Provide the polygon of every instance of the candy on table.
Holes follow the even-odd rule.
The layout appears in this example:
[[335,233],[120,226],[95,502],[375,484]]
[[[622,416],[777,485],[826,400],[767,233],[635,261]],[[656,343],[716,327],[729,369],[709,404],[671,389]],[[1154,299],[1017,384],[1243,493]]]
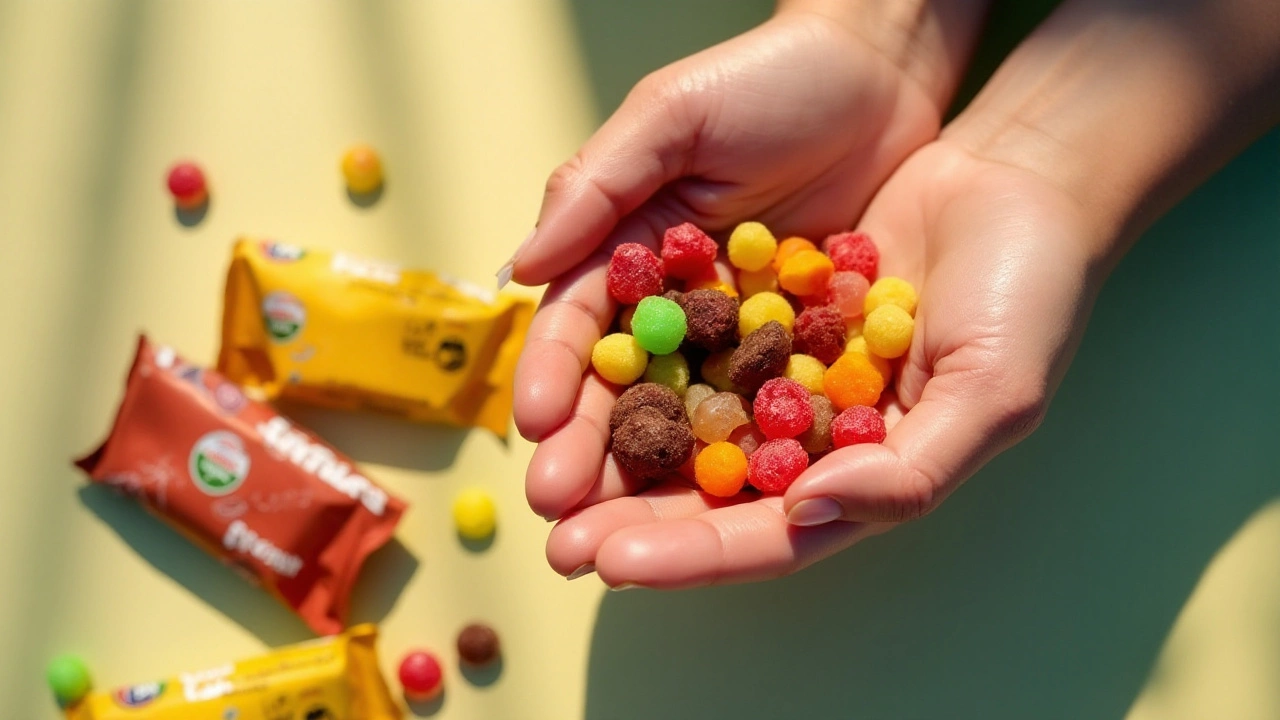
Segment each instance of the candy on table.
[[167,175],[167,186],[177,206],[182,209],[196,209],[203,205],[208,199],[207,181],[203,172],[199,166],[191,162],[180,162],[171,167]]
[[688,422],[673,422],[656,409],[645,406],[633,412],[612,435],[612,453],[619,466],[639,479],[651,479],[660,477],[676,470],[687,461],[694,446],[694,437]]
[[623,308],[619,314],[618,319],[619,330],[621,333],[632,334],[632,322],[637,306],[633,305],[628,305]]
[[788,364],[792,349],[791,337],[778,321],[769,321],[746,337],[732,353],[729,364],[729,377],[732,383],[750,392],[754,392],[768,380],[782,375]]
[[810,395],[810,402],[813,413],[813,420],[810,426],[796,438],[808,453],[813,454],[821,453],[829,449],[832,444],[832,433],[831,424],[836,414],[833,404],[823,395]]
[[727,245],[727,251],[730,263],[741,270],[756,271],[766,267],[772,261],[777,249],[777,242],[773,235],[763,224],[756,222],[740,223],[733,231]]
[[700,402],[691,417],[693,434],[699,439],[708,443],[726,441],[735,429],[751,421],[746,400],[739,394],[728,392],[720,392]]
[[885,422],[882,415],[873,407],[861,406],[851,406],[837,415],[831,423],[831,434],[834,447],[838,449],[859,443],[881,443],[887,435]]
[[601,338],[593,347],[591,359],[592,365],[600,376],[612,383],[619,385],[629,385],[641,377],[647,367],[649,355],[639,344],[633,335],[622,333],[614,333]]
[[732,379],[730,374],[732,358],[737,351],[736,349],[729,349],[709,355],[700,368],[701,378],[719,391],[732,392],[738,392],[742,390]]
[[824,390],[826,395],[836,408],[842,410],[858,405],[874,406],[878,402],[885,385],[885,381],[879,370],[874,367],[868,357],[859,353],[845,353],[827,371],[824,377]]
[[684,355],[679,352],[674,352],[666,355],[656,355],[651,358],[643,376],[644,381],[658,384],[668,387],[679,396],[683,396],[687,391],[690,380],[690,371],[688,363]]
[[709,444],[697,454],[695,462],[695,481],[704,492],[717,497],[731,497],[741,491],[747,479],[748,458],[739,446],[728,442],[721,441]]
[[828,285],[828,291],[831,303],[841,314],[847,320],[862,317],[864,310],[864,303],[871,283],[860,273],[851,271],[835,272]]
[[678,349],[686,334],[687,326],[685,312],[675,301],[659,296],[648,296],[639,301],[631,323],[633,336],[641,347],[655,355],[666,355]]
[[482,489],[473,487],[462,490],[455,498],[452,510],[458,534],[468,540],[485,540],[494,534],[496,527],[496,508],[492,497]]
[[460,661],[464,664],[475,667],[484,667],[496,661],[501,653],[499,636],[493,628],[485,624],[479,623],[471,623],[464,627],[457,636],[456,645]]
[[687,328],[685,338],[686,342],[712,352],[717,352],[731,347],[737,340],[739,309],[738,301],[721,291],[712,289],[698,289],[685,292],[680,303],[685,313]]
[[801,250],[793,255],[783,265],[778,274],[778,283],[785,290],[800,297],[813,296],[824,296],[828,291],[828,285],[835,271],[835,266],[831,259],[821,252],[814,250]]
[[796,381],[781,377],[768,380],[762,385],[753,402],[754,421],[768,439],[794,437],[802,433],[812,424],[814,417],[813,408],[810,402],[811,393]]
[[834,363],[845,350],[845,322],[839,311],[829,305],[805,308],[797,317],[793,328],[794,350],[798,353],[809,355],[826,364]]
[[783,266],[788,259],[797,253],[803,250],[815,250],[819,249],[812,242],[805,238],[793,236],[780,241],[771,264],[771,266],[775,273],[780,272]]
[[837,271],[857,271],[869,280],[876,279],[879,257],[879,251],[867,233],[855,232],[846,232],[830,236],[823,242],[823,248],[832,261]]
[[883,277],[871,284],[865,296],[863,304],[863,315],[868,315],[876,309],[884,305],[895,305],[901,308],[913,317],[915,313],[918,302],[917,294],[914,288],[909,282],[897,277]]
[[740,271],[737,277],[740,294],[744,299],[763,292],[771,292],[775,293],[779,290],[777,273],[770,266],[757,271]]
[[619,245],[614,251],[607,268],[606,281],[608,292],[617,301],[624,304],[636,304],[646,297],[663,294],[663,270],[661,260],[646,246],[636,243],[625,243]]
[[751,485],[764,492],[777,493],[784,492],[809,465],[809,455],[797,440],[790,438],[781,438],[768,441],[761,445],[748,459],[748,480]]
[[685,394],[684,399],[686,411],[689,417],[692,418],[698,404],[717,393],[716,388],[709,384],[703,383],[698,384],[690,385]]
[[344,154],[341,161],[341,169],[347,185],[352,193],[358,195],[365,195],[375,192],[383,185],[383,171],[381,161],[376,151],[368,145],[361,144],[350,147]]
[[440,663],[436,656],[424,650],[414,650],[406,654],[399,664],[398,677],[406,699],[415,702],[427,701],[436,697],[443,688],[443,671]]
[[779,294],[770,292],[761,292],[743,301],[738,313],[738,332],[740,337],[744,338],[770,321],[777,321],[787,333],[791,332],[795,321],[795,311],[789,301]]
[[768,440],[755,423],[748,423],[735,429],[727,441],[740,447],[749,458],[760,446]]
[[50,661],[46,669],[46,679],[59,704],[65,707],[74,704],[88,694],[92,686],[91,676],[85,662],[76,655],[65,654],[56,657]]
[[803,386],[812,394],[823,394],[823,379],[827,366],[819,360],[809,355],[801,354],[792,354],[789,359],[787,365],[782,376],[797,382]]
[[867,315],[864,326],[863,335],[870,353],[883,358],[890,359],[900,357],[906,353],[910,345],[914,329],[914,320],[907,311],[896,305],[889,304],[878,307]]
[[873,354],[868,350],[865,336],[860,335],[847,342],[845,349],[845,353],[858,353],[867,356],[874,368],[879,371],[887,386],[893,375],[893,368],[892,363],[888,360]]
[[696,277],[714,262],[718,249],[716,242],[700,229],[691,223],[684,223],[666,230],[661,245],[661,257],[666,274],[674,278],[687,279]]
[[669,387],[658,383],[646,382],[631,386],[619,396],[611,412],[609,422],[610,432],[616,432],[637,410],[648,407],[655,410],[671,422],[687,423],[689,419],[684,403]]

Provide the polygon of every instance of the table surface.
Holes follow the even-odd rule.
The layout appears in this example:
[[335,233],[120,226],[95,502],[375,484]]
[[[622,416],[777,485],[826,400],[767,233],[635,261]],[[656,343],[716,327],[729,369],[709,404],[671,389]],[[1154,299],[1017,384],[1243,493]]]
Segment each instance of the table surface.
[[[464,677],[447,661],[445,700],[409,711],[449,719],[725,717],[985,717],[1275,718],[1280,715],[1280,453],[1280,342],[1272,309],[1280,304],[1280,133],[1271,133],[1160,222],[1122,265],[1102,295],[1080,354],[1041,431],[991,465],[934,515],[781,582],[679,593],[606,593],[594,577],[566,583],[543,562],[547,524],[526,510],[521,479],[532,447],[521,440],[313,409],[296,414],[412,505],[394,545],[374,556],[355,594],[353,619],[380,621],[385,669],[412,645],[447,651],[462,624],[480,618],[499,628],[507,651],[500,671]],[[532,225],[546,173],[570,154],[642,73],[748,26],[768,14],[767,2],[723,0],[599,3],[588,0],[339,3],[55,2],[0,0],[0,322],[7,350],[0,358],[0,484],[0,690],[8,717],[56,718],[42,675],[48,657],[72,650],[89,659],[100,687],[127,684],[221,663],[311,636],[292,614],[122,498],[85,486],[69,459],[99,442],[115,410],[137,333],[143,330],[194,359],[214,359],[223,277],[231,241],[240,232],[385,258],[486,283]],[[462,548],[448,518],[451,496],[469,484],[496,495],[501,528],[487,551]],[[366,208],[348,200],[336,167],[343,148],[360,140],[381,149],[389,178],[382,198]],[[162,185],[166,166],[184,156],[200,161],[210,178],[214,199],[198,224],[180,222]],[[1017,9],[996,19],[1012,28],[1028,19]]]

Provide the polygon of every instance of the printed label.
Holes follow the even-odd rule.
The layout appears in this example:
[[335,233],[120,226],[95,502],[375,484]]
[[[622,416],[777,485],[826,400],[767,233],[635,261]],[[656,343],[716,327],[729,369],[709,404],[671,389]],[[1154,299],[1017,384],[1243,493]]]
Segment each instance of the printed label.
[[400,281],[400,267],[391,263],[351,256],[343,253],[334,253],[331,262],[331,270],[336,274],[342,274],[396,286]]
[[286,291],[276,291],[264,296],[262,304],[262,313],[265,329],[272,340],[282,343],[292,340],[301,330],[305,324],[306,316],[305,307],[296,297]]
[[229,526],[223,538],[223,546],[228,550],[255,558],[272,570],[285,577],[295,577],[304,564],[301,558],[285,551],[261,536],[241,520],[235,520]]
[[189,473],[197,488],[207,495],[220,496],[234,492],[246,479],[250,466],[250,461],[241,439],[230,431],[213,431],[201,437],[192,448],[189,460]]
[[331,450],[320,444],[311,442],[306,434],[297,430],[284,417],[276,416],[265,422],[259,423],[256,428],[270,451],[294,464],[336,490],[355,500],[360,501],[369,511],[378,516],[383,515],[388,499],[386,493],[372,484],[369,480],[353,470],[349,464],[338,459]]
[[138,708],[147,705],[163,694],[166,686],[165,682],[155,682],[151,683],[144,683],[118,689],[113,695],[115,702],[122,707],[131,708]]
[[262,253],[267,258],[280,263],[289,263],[299,261],[305,254],[305,249],[289,244],[270,241],[262,241],[259,246]]

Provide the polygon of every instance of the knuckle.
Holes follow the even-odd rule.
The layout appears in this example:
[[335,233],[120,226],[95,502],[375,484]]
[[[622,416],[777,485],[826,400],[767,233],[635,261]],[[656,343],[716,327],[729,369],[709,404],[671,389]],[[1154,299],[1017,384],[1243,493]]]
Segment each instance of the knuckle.
[[933,510],[936,504],[937,487],[930,475],[918,469],[908,468],[903,471],[901,479],[894,494],[890,497],[889,516],[895,522],[904,522],[921,518]]
[[1047,409],[1047,390],[1044,383],[1027,379],[1010,381],[1003,386],[1000,412],[997,418],[997,429],[999,433],[1016,441],[1026,438],[1043,422]]
[[584,174],[585,166],[583,156],[579,152],[553,171],[547,180],[544,187],[544,198],[553,198],[564,193],[576,183]]

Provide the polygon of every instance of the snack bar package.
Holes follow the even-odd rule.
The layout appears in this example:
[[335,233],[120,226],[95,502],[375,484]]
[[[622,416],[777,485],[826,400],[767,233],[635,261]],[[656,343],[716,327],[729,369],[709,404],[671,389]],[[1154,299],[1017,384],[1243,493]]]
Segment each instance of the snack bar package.
[[511,413],[513,373],[533,312],[532,300],[494,293],[426,271],[404,270],[387,263],[271,242],[240,239],[235,245],[226,283],[219,370],[234,382],[261,391],[267,399],[286,398],[317,405],[346,409],[369,408],[419,421],[484,427],[505,438]]
[[303,720],[398,720],[402,715],[379,671],[376,650],[377,627],[366,623],[340,635],[276,650],[266,655],[161,681],[124,687],[111,692],[93,693],[66,709],[67,720]]
[[103,446],[75,463],[94,480],[123,490],[207,550],[242,569],[300,615],[319,634],[334,634],[343,628],[351,590],[366,558],[390,539],[406,505],[363,476],[346,457],[262,403],[253,401],[220,375],[185,362],[170,348],[152,345],[145,337],[141,339],[114,425]]

